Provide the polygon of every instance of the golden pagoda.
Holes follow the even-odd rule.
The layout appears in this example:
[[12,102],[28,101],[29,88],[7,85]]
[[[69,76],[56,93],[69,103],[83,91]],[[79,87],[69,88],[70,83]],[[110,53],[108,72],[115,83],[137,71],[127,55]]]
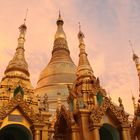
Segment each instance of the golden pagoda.
[[61,109],[57,110],[57,117],[56,122],[54,126],[54,139],[57,140],[113,140],[131,140],[130,129],[130,123],[128,119],[128,115],[124,110],[123,104],[121,98],[118,99],[120,105],[118,106],[114,105],[110,98],[107,97],[107,93],[106,92],[100,85],[99,78],[97,78],[93,75],[93,71],[88,60],[86,51],[85,50],[84,35],[81,31],[81,28],[78,34],[80,54],[79,55],[79,62],[77,70],[77,77],[74,85],[69,90],[69,94],[68,99],[69,109],[62,105]]
[[[57,30],[55,36],[54,45],[52,53],[52,57],[45,69],[41,72],[36,89],[33,88],[30,79],[30,74],[28,69],[28,65],[25,59],[24,52],[25,35],[27,30],[27,27],[25,23],[21,25],[19,29],[20,33],[18,40],[18,45],[14,56],[7,66],[0,84],[0,140],[140,140],[140,98],[136,104],[135,97],[132,97],[135,113],[132,121],[129,120],[129,114],[125,110],[122,99],[118,98],[119,105],[114,104],[111,98],[107,96],[108,94],[105,89],[101,86],[99,78],[95,76],[86,52],[86,45],[84,41],[84,34],[81,30],[81,25],[79,25],[78,39],[79,41],[79,61],[77,69],[70,56],[70,52],[67,44],[65,32],[63,30],[63,26],[64,22],[61,17],[60,12],[57,22]],[[135,63],[140,81],[140,68],[139,57],[133,52],[133,59]]]
[[54,110],[56,109],[57,101],[57,93],[60,92],[62,97],[61,98],[62,102],[65,102],[66,104],[66,99],[68,95],[68,91],[67,86],[68,84],[71,85],[73,84],[76,78],[76,67],[70,56],[70,52],[68,46],[66,38],[66,35],[63,29],[63,26],[64,22],[61,17],[60,12],[59,15],[57,22],[57,30],[55,34],[54,40],[54,44],[52,52],[52,57],[50,61],[43,71],[41,73],[38,81],[37,86],[34,92],[40,96],[46,93],[47,93],[48,97],[48,101],[51,108],[49,108]]
[[18,45],[16,49],[16,51],[13,58],[12,59],[9,63],[4,73],[4,77],[2,79],[0,85],[0,140],[39,140],[40,137],[44,137],[48,139],[48,131],[45,130],[48,129],[49,124],[48,120],[51,115],[48,111],[48,98],[46,94],[41,98],[37,96],[35,96],[33,86],[31,85],[30,78],[30,74],[28,70],[28,65],[25,59],[24,52],[25,35],[27,28],[25,22],[19,28],[20,34],[18,40]]

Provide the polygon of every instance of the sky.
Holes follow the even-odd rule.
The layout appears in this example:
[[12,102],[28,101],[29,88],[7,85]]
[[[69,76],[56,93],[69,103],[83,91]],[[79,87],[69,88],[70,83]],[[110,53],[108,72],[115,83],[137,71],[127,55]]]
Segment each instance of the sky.
[[118,105],[118,97],[122,98],[125,110],[133,115],[132,93],[138,100],[138,93],[139,95],[138,86],[139,82],[136,70],[134,63],[132,59],[132,53],[131,48],[129,44],[129,40],[131,40],[136,54],[140,56],[140,27],[139,29],[140,21],[140,1],[136,0],[74,0],[23,0],[25,1],[17,0],[11,0],[13,1],[5,0],[0,0],[0,53],[1,51],[0,60],[0,79],[4,74],[4,72],[8,63],[12,58],[15,52],[17,45],[17,40],[19,33],[18,27],[22,24],[25,16],[26,11],[27,7],[29,10],[26,24],[28,29],[27,30],[25,48],[26,52],[26,59],[28,63],[31,76],[31,80],[35,88],[40,73],[43,69],[48,63],[51,57],[51,52],[53,47],[54,35],[57,29],[56,25],[56,21],[58,17],[58,12],[60,9],[62,17],[64,21],[64,30],[66,34],[69,48],[71,53],[71,56],[77,66],[78,60],[79,49],[78,46],[78,40],[77,36],[78,32],[78,22],[82,23],[81,24],[83,33],[85,34],[85,38],[86,50],[88,54],[88,58],[93,69],[95,76],[100,78],[101,85],[110,95],[113,101]]

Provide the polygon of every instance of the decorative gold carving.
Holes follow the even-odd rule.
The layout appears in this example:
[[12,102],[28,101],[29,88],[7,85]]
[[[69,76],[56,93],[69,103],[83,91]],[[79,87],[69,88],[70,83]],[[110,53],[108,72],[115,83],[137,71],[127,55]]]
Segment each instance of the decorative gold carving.
[[106,97],[105,97],[103,102],[101,106],[98,106],[100,107],[96,109],[98,110],[93,110],[91,113],[90,120],[91,118],[92,123],[98,124],[99,123],[100,123],[102,118],[107,110],[107,109],[111,109],[110,110],[121,124],[128,124],[128,115],[126,115],[124,111],[119,109],[114,105],[112,104],[110,100]]
[[31,123],[43,123],[43,120],[41,114],[36,114],[33,109],[34,108],[31,108],[29,104],[24,100],[23,99],[22,95],[21,94],[17,94],[15,97],[10,100],[7,104],[3,105],[0,109],[0,119],[2,120],[12,112],[15,108],[19,108],[19,109]]

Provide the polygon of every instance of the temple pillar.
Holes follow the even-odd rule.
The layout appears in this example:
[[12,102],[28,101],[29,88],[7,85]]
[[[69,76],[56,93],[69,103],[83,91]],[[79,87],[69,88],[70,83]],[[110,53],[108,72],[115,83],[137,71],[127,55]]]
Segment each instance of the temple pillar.
[[49,119],[51,115],[49,112],[41,112],[41,114],[42,114],[45,125],[42,130],[41,138],[43,138],[40,140],[48,140],[49,138],[49,131],[48,133],[49,129],[48,131],[49,127],[50,123],[49,124]]
[[79,113],[80,117],[79,115],[80,119],[79,117],[80,123],[79,121],[80,125],[79,123],[81,129],[80,132],[80,134],[81,138],[79,139],[86,140],[90,140],[90,136],[89,132],[90,134],[89,129],[89,117],[90,111],[87,109],[79,109]]
[[90,128],[91,136],[93,140],[100,140],[100,136],[99,132],[100,126],[101,128],[100,124],[93,124],[95,125],[91,125]]
[[40,131],[41,130],[35,130],[34,133],[34,140],[41,140],[41,135],[39,134],[41,134]]
[[42,140],[42,135],[41,134],[43,133],[41,133],[44,127],[44,124],[34,124],[29,128],[31,128],[33,135],[33,140]]
[[72,133],[72,140],[80,140],[80,132],[78,131],[80,131],[78,126],[73,126],[71,127]]
[[130,129],[130,125],[123,125],[121,126],[122,130],[121,128],[122,138],[124,140],[131,140]]

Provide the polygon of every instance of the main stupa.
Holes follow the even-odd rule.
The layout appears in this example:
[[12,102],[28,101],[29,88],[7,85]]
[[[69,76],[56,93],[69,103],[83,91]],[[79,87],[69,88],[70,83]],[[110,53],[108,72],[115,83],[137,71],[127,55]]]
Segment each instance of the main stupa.
[[54,39],[54,43],[52,52],[52,56],[50,61],[43,71],[41,73],[39,79],[37,83],[37,86],[35,90],[36,94],[40,96],[47,93],[49,102],[50,110],[52,109],[52,110],[56,109],[58,97],[61,93],[61,100],[62,104],[66,102],[68,94],[68,90],[67,85],[72,85],[76,78],[76,66],[72,60],[70,56],[70,52],[68,46],[66,38],[66,35],[63,29],[63,26],[64,22],[61,17],[60,12],[59,15],[58,19],[56,23],[57,25],[57,30]]

